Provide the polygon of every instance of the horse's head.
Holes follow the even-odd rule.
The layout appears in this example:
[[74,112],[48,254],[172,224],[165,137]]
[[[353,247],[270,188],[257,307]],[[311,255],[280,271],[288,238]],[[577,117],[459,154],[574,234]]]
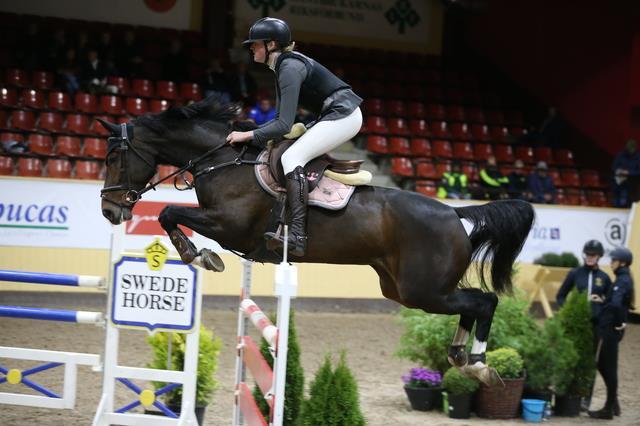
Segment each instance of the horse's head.
[[146,146],[135,140],[134,127],[131,123],[115,124],[99,119],[97,120],[112,134],[108,139],[108,147],[106,161],[106,172],[105,183],[101,193],[102,203],[101,207],[103,215],[113,224],[117,224],[132,218],[132,209],[139,198],[138,193],[154,175],[156,171],[155,157]]

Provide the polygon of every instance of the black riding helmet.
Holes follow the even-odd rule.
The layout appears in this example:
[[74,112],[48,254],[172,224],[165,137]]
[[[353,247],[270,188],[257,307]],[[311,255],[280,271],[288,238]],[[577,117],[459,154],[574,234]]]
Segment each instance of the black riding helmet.
[[258,20],[252,25],[249,31],[248,39],[243,42],[245,46],[257,41],[267,42],[274,39],[282,48],[288,46],[291,42],[291,32],[286,22],[276,18],[266,17]]
[[609,253],[609,257],[613,260],[617,260],[624,263],[628,266],[630,266],[632,262],[633,258],[632,252],[628,249],[623,247],[618,247],[613,250]]
[[585,244],[583,248],[583,252],[584,254],[593,255],[603,256],[604,254],[604,249],[602,244],[597,240],[590,240],[585,243]]

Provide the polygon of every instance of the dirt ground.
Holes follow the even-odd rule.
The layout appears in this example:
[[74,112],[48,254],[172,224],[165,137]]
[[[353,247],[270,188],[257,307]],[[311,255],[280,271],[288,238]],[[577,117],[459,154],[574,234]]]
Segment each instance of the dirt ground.
[[[417,412],[411,410],[402,388],[401,375],[414,365],[394,356],[402,330],[393,314],[349,314],[297,312],[296,319],[306,383],[311,381],[316,370],[326,353],[338,354],[341,349],[347,350],[349,364],[358,382],[362,410],[369,425],[376,426],[400,425],[499,425],[523,423],[520,419],[505,421],[489,421],[473,417],[469,420],[452,420],[439,412]],[[0,318],[0,345],[93,353],[101,353],[105,331],[95,326]],[[90,424],[100,397],[101,376],[87,367],[80,367],[76,410],[52,410],[7,405],[0,408],[0,425],[9,426],[44,424],[48,426],[74,426]],[[214,329],[224,342],[217,375],[220,385],[207,409],[205,425],[229,425],[232,419],[235,352],[234,346],[237,318],[237,313],[230,310],[206,310],[203,317],[204,325]],[[640,425],[640,360],[640,325],[630,325],[621,347],[619,376],[622,416],[609,424],[624,425]],[[142,332],[122,332],[120,365],[142,366],[150,359],[150,352]],[[41,383],[61,391],[62,371],[51,370],[32,377]],[[560,425],[605,424],[582,415],[578,418],[552,418],[551,423]],[[123,405],[135,400],[134,394],[119,384],[118,405]],[[599,377],[596,386],[593,406],[600,408],[604,397],[604,385]],[[1,359],[0,364],[7,367],[24,368],[33,364],[22,364]],[[0,392],[13,391],[22,385],[9,385],[3,382],[0,386]]]

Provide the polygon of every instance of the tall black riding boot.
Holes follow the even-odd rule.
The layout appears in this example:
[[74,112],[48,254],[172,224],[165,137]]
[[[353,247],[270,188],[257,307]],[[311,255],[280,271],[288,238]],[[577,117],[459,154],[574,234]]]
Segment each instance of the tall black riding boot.
[[[305,252],[307,239],[306,232],[306,219],[308,196],[308,184],[303,167],[297,166],[294,170],[286,175],[287,203],[291,219],[288,234],[288,249],[294,256],[303,256]],[[283,243],[283,236],[277,236],[272,232],[267,232],[264,237],[278,240]]]

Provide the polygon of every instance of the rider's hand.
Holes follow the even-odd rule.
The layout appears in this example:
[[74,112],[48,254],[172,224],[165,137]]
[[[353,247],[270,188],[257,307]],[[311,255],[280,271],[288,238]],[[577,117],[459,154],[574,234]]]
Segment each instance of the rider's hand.
[[233,131],[228,135],[226,139],[230,144],[243,143],[248,141],[252,139],[253,137],[253,132],[251,131],[245,132]]
[[597,303],[601,303],[605,302],[601,299],[603,298],[596,294],[592,294],[591,297],[591,301]]

